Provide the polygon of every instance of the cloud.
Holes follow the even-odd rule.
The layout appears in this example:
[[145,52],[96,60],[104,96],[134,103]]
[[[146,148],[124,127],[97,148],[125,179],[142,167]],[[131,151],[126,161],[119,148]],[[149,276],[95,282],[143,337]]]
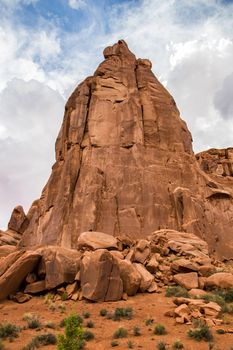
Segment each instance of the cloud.
[[221,89],[220,89],[215,93],[214,100],[214,104],[220,113],[223,119],[229,119],[227,120],[233,119],[233,72],[225,78],[222,85]]
[[4,166],[1,166],[0,179],[0,214],[0,221],[1,227],[5,226],[12,210],[17,204],[23,204],[27,211],[32,201],[32,198],[37,199],[49,176],[51,166],[54,161],[54,148],[55,140],[61,124],[64,106],[64,99],[59,93],[51,89],[45,85],[35,80],[26,82],[20,79],[13,79],[7,86],[0,95],[1,114],[0,115],[0,149],[5,151],[0,152],[0,163]]
[[68,0],[68,3],[71,8],[77,10],[83,9],[87,4],[85,0]]
[[20,6],[27,5],[35,4],[38,0],[0,0],[0,5],[2,5],[6,7],[6,8],[10,8],[15,9],[15,8]]

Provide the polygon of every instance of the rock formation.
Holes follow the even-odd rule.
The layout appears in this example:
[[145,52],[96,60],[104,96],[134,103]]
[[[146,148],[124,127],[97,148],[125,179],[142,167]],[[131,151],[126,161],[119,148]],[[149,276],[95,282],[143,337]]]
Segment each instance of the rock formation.
[[[99,65],[93,77],[89,77],[76,88],[66,104],[63,123],[56,142],[56,160],[50,177],[39,199],[33,203],[26,216],[21,207],[15,207],[6,232],[0,232],[0,299],[25,287],[25,292],[32,294],[56,288],[59,293],[66,293],[75,300],[82,297],[92,300],[110,301],[120,299],[124,294],[133,295],[138,291],[156,292],[159,284],[177,283],[189,289],[205,288],[206,277],[217,272],[209,253],[221,259],[233,258],[233,149],[204,151],[195,157],[192,148],[192,139],[185,123],[181,118],[173,98],[159,82],[151,71],[151,62],[146,59],[136,59],[123,40],[104,50],[105,60]],[[180,260],[172,261],[177,255]],[[15,275],[17,284],[13,283]],[[66,289],[63,285],[69,283]]]
[[[49,244],[75,249],[79,235],[86,231],[99,231],[115,236],[126,235],[132,238],[144,238],[154,230],[167,228],[194,233],[208,242],[210,250],[222,258],[228,258],[232,256],[233,231],[232,227],[233,213],[232,186],[225,188],[225,183],[203,171],[205,167],[199,165],[192,150],[192,139],[185,123],[181,119],[173,98],[159,82],[151,71],[151,62],[146,59],[136,59],[123,40],[104,50],[105,60],[99,65],[93,77],[89,77],[76,88],[66,104],[63,123],[56,142],[56,162],[52,169],[52,173],[43,191],[40,199],[34,202],[27,216],[28,224],[24,231],[20,246],[29,248],[40,245]],[[227,174],[232,175],[231,169]]]

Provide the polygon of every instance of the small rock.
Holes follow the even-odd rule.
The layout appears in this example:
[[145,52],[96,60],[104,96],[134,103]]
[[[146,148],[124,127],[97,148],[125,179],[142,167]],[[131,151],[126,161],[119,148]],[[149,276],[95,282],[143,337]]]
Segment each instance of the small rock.
[[33,283],[28,284],[25,289],[24,291],[25,293],[36,294],[42,292],[46,290],[45,280],[40,280],[42,281],[37,281]]
[[199,288],[198,287],[198,274],[195,272],[191,272],[189,273],[181,274],[177,274],[173,277],[175,282],[181,286],[187,289]]
[[18,303],[24,303],[30,300],[32,297],[31,295],[20,292],[17,293],[9,296],[9,299],[14,301]]

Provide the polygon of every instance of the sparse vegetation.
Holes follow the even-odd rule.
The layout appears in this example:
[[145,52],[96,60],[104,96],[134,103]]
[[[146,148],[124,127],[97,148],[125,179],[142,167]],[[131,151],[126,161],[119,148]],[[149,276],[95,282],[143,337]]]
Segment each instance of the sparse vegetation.
[[86,326],[89,328],[94,328],[94,322],[90,320],[90,321],[87,322]]
[[134,346],[133,347],[133,343],[130,339],[127,343],[128,348],[132,349]]
[[174,342],[173,345],[173,349],[183,349],[184,347],[181,341],[178,340]]
[[148,326],[152,325],[154,321],[154,320],[150,318],[151,319],[147,319],[145,322],[145,325]]
[[94,339],[95,335],[90,331],[86,330],[83,332],[83,336],[84,340],[89,341],[93,339]]
[[83,318],[87,319],[88,318],[90,317],[90,313],[88,312],[83,312]]
[[121,327],[117,329],[113,335],[113,338],[117,338],[116,339],[120,338],[124,338],[128,336],[128,332],[125,328]]
[[197,341],[205,340],[206,341],[212,341],[213,337],[211,332],[209,328],[206,324],[199,322],[199,326],[198,327],[194,329],[190,329],[188,332],[188,336],[195,339]]
[[43,346],[50,345],[55,345],[57,342],[56,336],[54,334],[48,333],[46,334],[42,334],[35,337],[24,347],[20,350],[33,350]]
[[114,347],[118,346],[120,344],[116,341],[114,339],[111,343],[111,346]]
[[157,348],[159,350],[166,350],[167,348],[166,343],[162,341],[160,341],[159,343],[158,341]]
[[68,293],[67,292],[63,292],[61,296],[61,300],[64,301],[68,300]]
[[64,322],[65,326],[65,334],[60,334],[58,337],[58,343],[57,350],[74,350],[83,349],[83,348],[85,344],[84,336],[84,332],[82,324],[82,318],[79,316],[74,314],[66,318]]
[[154,334],[157,335],[165,335],[167,333],[164,325],[163,325],[159,323],[155,326],[154,330]]
[[221,334],[225,334],[225,330],[223,329],[218,329],[217,328],[216,333]]
[[28,328],[32,329],[36,329],[41,327],[41,322],[39,320],[38,316],[30,314],[31,313],[27,313],[23,315],[23,320],[27,322],[27,324]]
[[13,324],[9,323],[4,323],[6,324],[0,324],[0,340],[3,339],[12,339],[18,337],[18,334],[20,330],[20,328]]
[[105,317],[107,315],[108,311],[105,309],[101,309],[100,312],[100,316]]
[[172,287],[167,287],[166,290],[166,297],[183,297],[188,298],[189,296],[188,291],[184,288],[180,286],[170,286]]
[[134,336],[141,336],[141,331],[140,327],[136,326],[134,326],[133,332]]
[[55,329],[56,327],[54,322],[50,321],[49,321],[45,323],[45,327],[52,329]]
[[129,307],[127,308],[116,308],[114,312],[112,320],[117,321],[123,318],[124,319],[131,320],[133,316],[133,309]]

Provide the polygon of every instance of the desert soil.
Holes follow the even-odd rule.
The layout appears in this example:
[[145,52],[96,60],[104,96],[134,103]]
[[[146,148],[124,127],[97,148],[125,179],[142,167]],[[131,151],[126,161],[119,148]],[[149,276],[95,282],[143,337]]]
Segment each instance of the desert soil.
[[[40,330],[26,329],[21,331],[18,338],[12,342],[4,341],[5,350],[19,350],[31,341],[34,336],[40,334],[49,333],[58,334],[65,331],[59,325],[62,319],[75,312],[81,315],[85,312],[90,312],[90,317],[84,320],[84,325],[90,320],[94,322],[94,328],[90,329],[95,335],[95,339],[88,342],[85,347],[86,350],[103,350],[112,348],[111,343],[113,339],[113,333],[120,327],[125,327],[128,331],[128,337],[116,340],[119,344],[115,349],[128,349],[128,341],[132,340],[135,349],[141,349],[148,350],[157,349],[157,342],[164,341],[167,345],[167,349],[172,349],[173,341],[180,340],[183,344],[185,350],[208,350],[211,348],[208,343],[204,341],[198,342],[188,337],[187,332],[192,326],[176,324],[174,319],[169,317],[163,316],[165,312],[173,309],[172,298],[166,298],[164,291],[162,293],[150,294],[138,294],[133,297],[129,297],[127,301],[123,301],[103,303],[91,303],[87,301],[60,301],[52,304],[55,306],[54,310],[46,303],[44,296],[34,297],[28,302],[24,304],[18,304],[12,301],[7,300],[0,303],[0,323],[7,322],[13,323],[19,326],[26,326],[26,322],[22,320],[24,313],[30,313],[38,316],[43,325],[50,321],[56,324],[56,329],[50,329],[43,326]],[[233,316],[226,314],[224,317],[224,324],[220,326],[216,326],[211,328],[214,338],[214,349],[219,350],[229,350],[233,349],[233,333],[221,334],[215,333],[218,328],[228,330],[233,329]],[[130,320],[113,321],[100,316],[100,310],[104,308],[112,312],[118,307],[129,307],[133,308],[133,318]],[[166,328],[168,334],[158,336],[153,334],[154,326],[157,323],[162,323]],[[140,327],[141,332],[141,336],[133,336],[133,330],[134,326]],[[145,321],[150,318],[154,319],[153,325],[149,326],[145,326]],[[57,349],[55,345],[50,345],[40,348],[43,349],[52,350]],[[63,313],[60,305],[62,305]]]

